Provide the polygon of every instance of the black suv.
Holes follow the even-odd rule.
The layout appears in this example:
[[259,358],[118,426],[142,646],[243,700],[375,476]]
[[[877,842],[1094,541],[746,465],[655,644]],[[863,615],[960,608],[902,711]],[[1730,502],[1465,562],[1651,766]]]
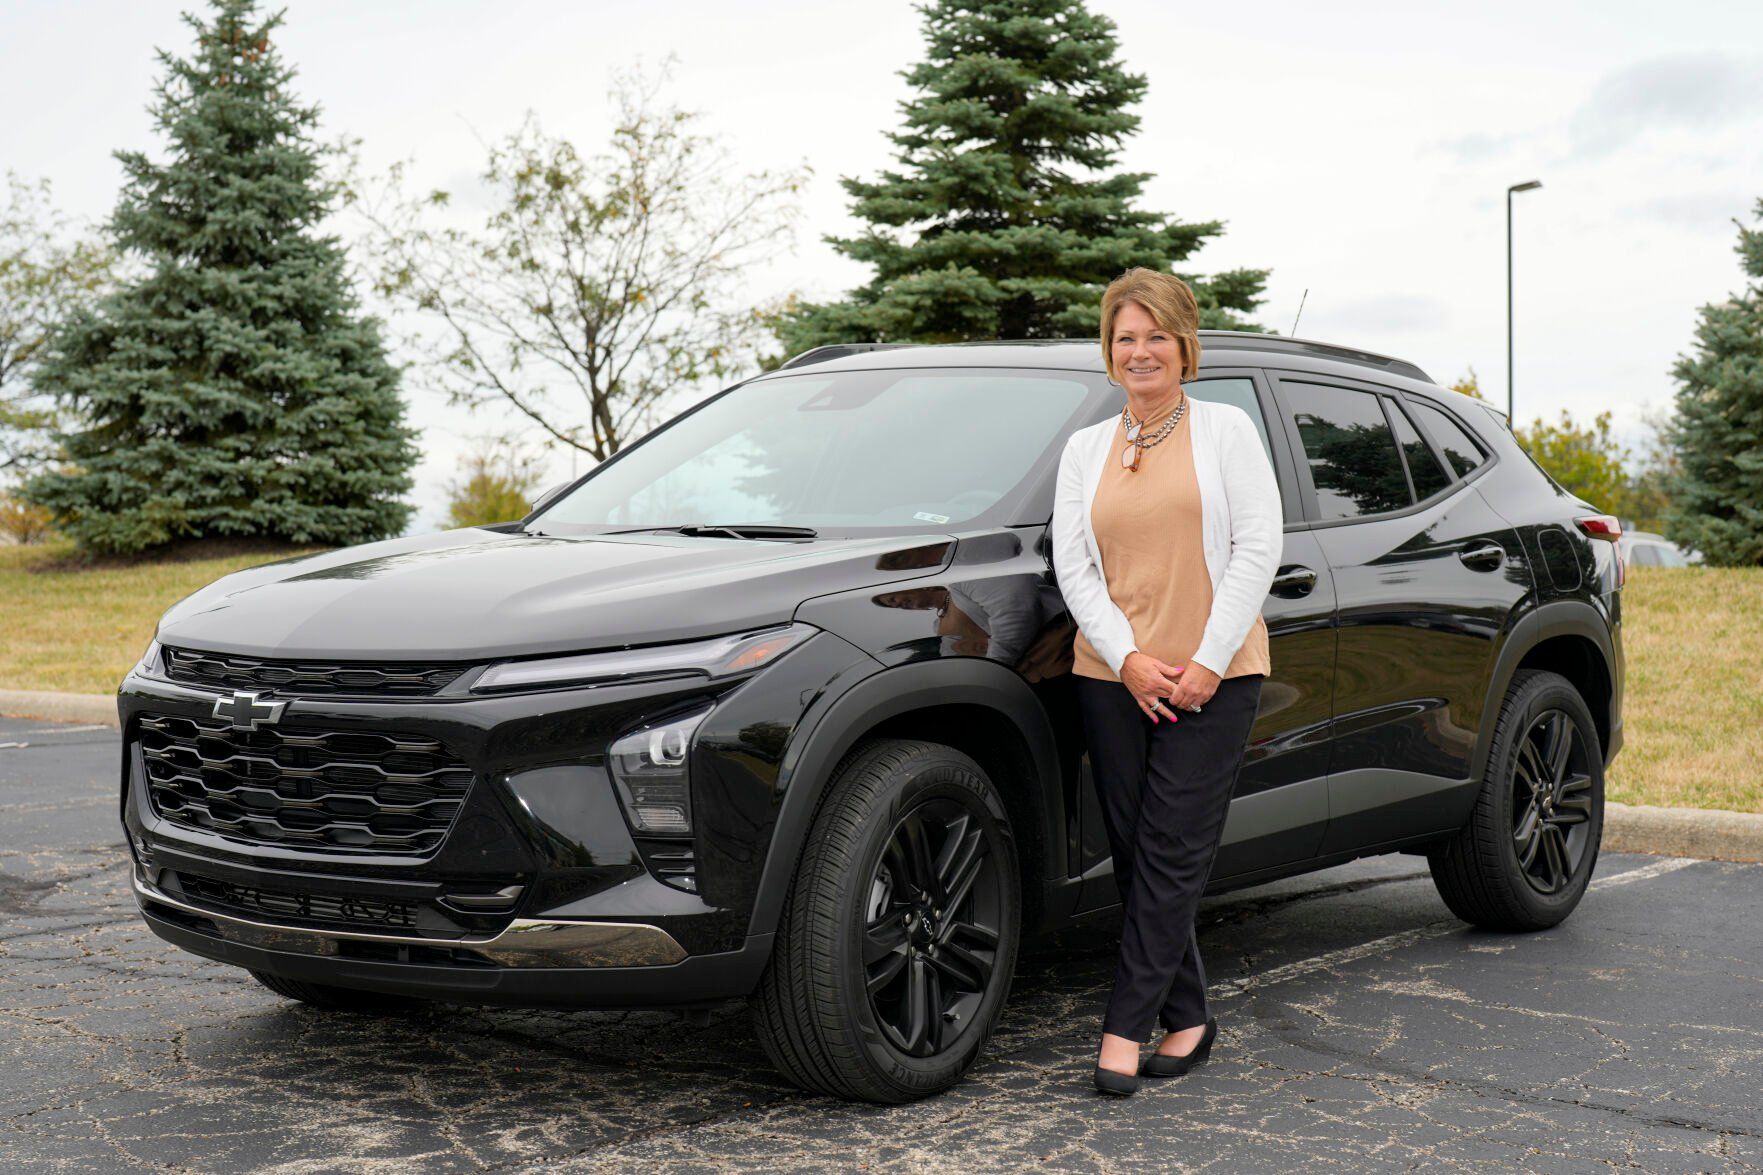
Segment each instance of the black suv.
[[[520,523],[415,536],[261,566],[225,577],[173,607],[121,691],[123,806],[142,914],[157,934],[185,949],[247,969],[270,990],[324,1009],[391,1010],[422,999],[489,1004],[693,1009],[750,996],[759,1036],[779,1069],[808,1089],[895,1102],[949,1087],[974,1060],[1000,1013],[1022,935],[1111,909],[1117,898],[1069,675],[1074,629],[1050,569],[1048,535],[1057,462],[1068,434],[1121,410],[1093,340],[944,346],[823,348],[706,400],[554,495]],[[1446,905],[1472,924],[1514,931],[1557,924],[1582,896],[1599,852],[1604,769],[1622,742],[1618,527],[1552,483],[1484,403],[1439,388],[1412,364],[1343,348],[1267,336],[1204,332],[1205,363],[1189,394],[1238,406],[1257,423],[1285,498],[1284,556],[1264,607],[1272,659],[1211,886],[1225,890],[1393,850],[1426,853]]]

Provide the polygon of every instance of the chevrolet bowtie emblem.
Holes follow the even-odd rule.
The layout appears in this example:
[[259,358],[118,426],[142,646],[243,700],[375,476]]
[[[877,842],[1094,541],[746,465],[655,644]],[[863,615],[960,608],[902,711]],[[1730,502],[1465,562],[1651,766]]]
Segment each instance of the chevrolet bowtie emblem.
[[284,701],[265,701],[257,691],[235,691],[231,697],[218,699],[214,704],[213,717],[229,720],[234,729],[245,730],[255,730],[259,725],[277,723],[288,703]]

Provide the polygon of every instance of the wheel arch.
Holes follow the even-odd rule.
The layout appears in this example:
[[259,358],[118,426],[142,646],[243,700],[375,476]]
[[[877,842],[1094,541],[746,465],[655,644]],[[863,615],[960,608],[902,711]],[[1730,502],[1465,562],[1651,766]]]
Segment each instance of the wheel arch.
[[973,758],[996,784],[1010,814],[1023,874],[1024,926],[1033,924],[1049,851],[1063,843],[1064,815],[1058,777],[1058,757],[1051,724],[1038,698],[1020,676],[1001,664],[974,658],[909,664],[866,677],[837,699],[786,750],[778,781],[783,797],[761,877],[748,934],[774,932],[816,812],[839,765],[863,741],[873,738],[915,738],[947,744]]
[[1515,670],[1534,669],[1555,672],[1573,684],[1591,711],[1599,738],[1600,751],[1607,765],[1611,728],[1612,677],[1608,666],[1592,638],[1577,634],[1561,634],[1544,638],[1525,653]]
[[[1484,716],[1496,714],[1515,674],[1523,668],[1558,673],[1575,686],[1590,708],[1600,739],[1600,750],[1607,766],[1616,705],[1615,656],[1606,621],[1596,609],[1581,600],[1554,601],[1530,612],[1516,625],[1498,655],[1483,710]],[[1483,776],[1493,740],[1493,723],[1484,720],[1475,752],[1472,779]]]

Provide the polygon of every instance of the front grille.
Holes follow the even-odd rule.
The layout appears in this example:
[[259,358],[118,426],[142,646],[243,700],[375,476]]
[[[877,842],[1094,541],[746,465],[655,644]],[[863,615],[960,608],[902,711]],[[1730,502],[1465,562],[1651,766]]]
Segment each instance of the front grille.
[[272,845],[328,848],[400,855],[428,855],[440,845],[472,782],[470,769],[436,739],[412,735],[323,729],[292,723],[240,731],[227,722],[144,714],[140,720],[140,743],[145,762],[149,794],[155,813],[174,824]]
[[247,915],[268,915],[276,918],[348,925],[361,928],[412,929],[416,926],[416,908],[412,903],[355,896],[344,897],[252,887],[181,872],[175,876],[185,898],[232,913]]
[[167,647],[164,651],[166,674],[171,680],[199,686],[268,690],[287,695],[432,696],[459,677],[470,665],[396,662],[380,663],[272,660]]

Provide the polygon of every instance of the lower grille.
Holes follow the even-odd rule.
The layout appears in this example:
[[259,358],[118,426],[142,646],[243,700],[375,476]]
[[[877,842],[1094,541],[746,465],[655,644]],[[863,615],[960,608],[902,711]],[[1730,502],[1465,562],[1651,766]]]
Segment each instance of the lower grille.
[[698,892],[695,855],[691,841],[635,838],[635,842],[646,866],[657,879],[673,887],[694,893]]
[[258,888],[185,873],[177,873],[177,884],[187,899],[245,916],[261,915],[315,922],[343,924],[361,928],[409,929],[416,927],[416,907],[410,903],[355,896],[347,897]]
[[472,779],[469,767],[436,739],[420,736],[317,728],[293,722],[240,731],[227,722],[144,714],[140,720],[140,744],[145,762],[149,797],[156,814],[174,824],[265,844],[399,855],[426,855],[438,848],[465,798]]

